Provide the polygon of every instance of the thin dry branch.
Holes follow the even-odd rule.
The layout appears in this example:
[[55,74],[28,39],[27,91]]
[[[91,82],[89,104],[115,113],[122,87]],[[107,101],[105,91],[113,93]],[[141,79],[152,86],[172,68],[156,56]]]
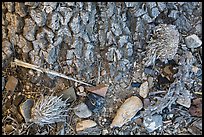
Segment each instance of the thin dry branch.
[[93,86],[90,84],[86,83],[82,81],[77,80],[71,77],[69,77],[65,75],[52,70],[42,68],[39,66],[27,63],[17,59],[14,59],[14,62],[12,62],[13,64],[19,66],[32,69],[37,71],[46,73],[60,77],[70,80],[83,84],[89,86]]

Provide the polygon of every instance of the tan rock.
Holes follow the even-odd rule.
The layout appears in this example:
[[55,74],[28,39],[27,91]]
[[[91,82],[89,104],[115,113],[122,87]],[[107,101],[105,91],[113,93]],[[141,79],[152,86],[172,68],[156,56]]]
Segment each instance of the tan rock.
[[13,76],[10,76],[9,75],[8,80],[5,87],[7,91],[12,91],[12,93],[15,89],[17,84],[18,84],[18,80],[14,77]]
[[93,127],[97,125],[95,121],[91,120],[85,120],[78,122],[76,126],[76,130],[77,132],[80,131],[85,130],[85,129]]
[[147,81],[143,83],[142,83],[140,87],[139,95],[144,98],[146,98],[149,92],[148,82]]
[[87,92],[88,91],[99,95],[105,97],[106,93],[108,89],[108,86],[104,84],[99,84],[99,85],[92,87],[86,87]]
[[118,110],[117,113],[110,126],[111,128],[116,127],[120,127],[124,125],[124,124],[132,119],[138,111],[142,109],[143,105],[142,101],[137,97],[135,96],[133,96],[129,98],[125,100],[125,101]]

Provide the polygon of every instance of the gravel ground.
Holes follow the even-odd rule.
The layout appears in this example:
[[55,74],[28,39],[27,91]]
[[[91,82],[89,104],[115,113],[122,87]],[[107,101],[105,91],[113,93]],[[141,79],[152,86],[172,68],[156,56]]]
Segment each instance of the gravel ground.
[[[2,2],[2,117],[2,134],[42,134],[67,135],[71,134],[84,135],[162,135],[193,135],[202,134],[202,36],[202,2],[23,2]],[[118,112],[121,105],[131,96],[137,96],[142,102],[142,108],[135,112],[133,117],[123,119],[130,119],[121,126],[109,127]],[[18,66],[12,65],[13,59],[18,59],[24,62],[36,65],[42,68],[55,71],[73,78],[90,84],[97,87],[94,89],[89,89],[86,85],[49,74]],[[40,112],[44,104],[40,103],[44,101],[44,96],[51,96],[45,104],[49,106],[48,110],[44,109]],[[35,116],[36,120],[55,121],[50,124],[40,124],[33,120]],[[57,108],[61,110],[55,113],[56,109],[55,106],[64,106]],[[61,97],[56,102],[56,96]],[[94,94],[99,91],[102,95]],[[125,110],[128,115],[130,110]],[[52,115],[50,119],[49,115],[50,111]],[[63,117],[64,111],[67,116]]]

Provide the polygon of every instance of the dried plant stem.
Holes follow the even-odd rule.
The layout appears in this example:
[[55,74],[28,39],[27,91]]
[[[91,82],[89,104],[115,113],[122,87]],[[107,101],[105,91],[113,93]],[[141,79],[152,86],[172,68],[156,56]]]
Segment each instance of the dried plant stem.
[[36,65],[30,64],[17,59],[14,59],[14,62],[12,62],[13,64],[19,66],[32,69],[37,71],[46,73],[57,76],[70,80],[83,84],[89,86],[93,86],[90,84],[86,83],[82,81],[77,80],[71,77],[69,77],[65,75],[52,70],[45,69],[40,67]]

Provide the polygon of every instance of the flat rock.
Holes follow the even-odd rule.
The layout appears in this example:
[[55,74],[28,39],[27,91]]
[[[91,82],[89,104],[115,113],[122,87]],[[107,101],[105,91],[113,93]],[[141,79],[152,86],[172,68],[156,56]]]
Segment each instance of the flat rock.
[[78,132],[86,129],[89,128],[96,126],[97,124],[95,121],[91,120],[85,120],[78,122],[76,125],[76,131]]
[[27,123],[31,118],[31,110],[34,104],[34,101],[31,99],[27,99],[26,101],[20,104],[20,112],[24,118]]
[[141,84],[139,94],[141,97],[146,98],[149,92],[148,82],[146,80],[145,82]]
[[92,112],[90,111],[85,103],[82,103],[78,105],[74,108],[74,112],[78,117],[83,118],[87,118],[91,116],[92,114]]
[[7,91],[12,91],[12,93],[15,89],[18,83],[18,81],[15,77],[11,76],[10,77],[9,75],[8,80],[5,87]]
[[108,86],[104,84],[99,84],[99,85],[92,87],[86,87],[87,92],[88,91],[99,95],[105,97],[106,94],[108,89]]
[[116,127],[121,127],[126,123],[132,119],[138,111],[142,109],[143,105],[142,101],[137,97],[135,96],[133,96],[129,98],[125,100],[125,101],[117,111],[116,115],[112,122],[110,126],[111,128]]
[[191,104],[191,98],[187,96],[181,96],[183,97],[179,97],[176,102],[181,105],[187,108],[190,108]]
[[144,119],[143,123],[145,127],[148,131],[148,132],[152,132],[157,129],[163,125],[162,116],[160,115],[155,115],[148,117],[144,117]]
[[73,87],[69,87],[71,88],[65,89],[64,92],[63,90],[61,94],[63,94],[62,99],[66,99],[64,100],[68,99],[68,102],[71,102],[76,100],[76,96],[75,89]]
[[197,48],[201,46],[202,44],[202,42],[197,35],[193,34],[194,35],[191,35],[185,38],[185,42],[188,48]]

